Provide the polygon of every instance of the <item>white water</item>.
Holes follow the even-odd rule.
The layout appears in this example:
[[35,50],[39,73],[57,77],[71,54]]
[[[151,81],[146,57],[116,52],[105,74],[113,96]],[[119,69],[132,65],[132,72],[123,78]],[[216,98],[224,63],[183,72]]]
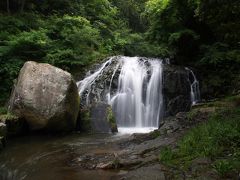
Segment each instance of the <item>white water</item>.
[[156,127],[139,128],[135,127],[136,128],[127,128],[122,127],[118,128],[118,135],[132,134],[135,133],[148,133],[157,129]]
[[[114,71],[112,75],[108,94],[106,94],[107,100],[112,107],[116,115],[119,132],[125,128],[130,128],[135,132],[145,132],[151,129],[158,128],[160,118],[162,117],[163,107],[162,82],[162,61],[157,59],[147,60],[142,60],[138,57],[121,57],[118,61],[115,67]],[[107,66],[112,62],[112,58],[102,65],[101,68],[94,73],[78,83],[79,91],[80,95],[82,95],[84,91],[88,91],[87,98],[86,100],[88,105],[89,101],[88,96],[91,89],[91,86],[95,81],[97,77],[101,76],[104,69]],[[118,78],[118,88],[116,94],[111,94],[111,84],[116,72],[120,67],[120,74]]]
[[192,70],[188,68],[185,68],[186,70],[190,72],[190,74],[193,78],[193,82],[191,82],[191,97],[192,105],[193,105],[197,104],[200,100],[201,99],[200,94],[199,82],[196,77]]
[[[109,102],[116,114],[119,127],[133,127],[137,128],[148,127],[158,127],[159,121],[162,115],[163,98],[162,93],[162,62],[159,60],[153,60],[147,61],[148,67],[144,61],[140,61],[138,57],[123,57],[121,60],[122,66],[120,76],[119,74],[118,90],[116,94],[112,96],[109,96],[110,101]],[[146,85],[146,87],[143,86]]]
[[[109,70],[107,66],[110,66],[112,73],[110,76],[110,85],[104,87],[106,91],[104,92],[106,97],[104,100],[101,96],[96,98],[100,100],[104,101],[111,105],[116,117],[119,132],[122,134],[135,133],[133,132],[143,133],[151,131],[159,127],[159,122],[163,116],[164,112],[163,107],[163,96],[162,92],[163,82],[163,64],[162,60],[156,59],[142,59],[138,57],[123,57],[118,58],[114,57],[111,58],[106,62],[94,73],[88,76],[77,84],[79,88],[79,92],[80,96],[84,96],[86,99],[86,106],[91,103],[89,99],[90,93],[95,88],[92,87],[98,78],[103,74]],[[195,105],[200,99],[199,82],[191,69],[187,68],[186,69],[189,73],[189,80],[191,84],[191,97],[192,105]],[[117,71],[118,75],[117,92],[115,88],[114,93],[111,91],[113,79],[115,78]],[[171,62],[167,61],[164,63],[168,64]]]

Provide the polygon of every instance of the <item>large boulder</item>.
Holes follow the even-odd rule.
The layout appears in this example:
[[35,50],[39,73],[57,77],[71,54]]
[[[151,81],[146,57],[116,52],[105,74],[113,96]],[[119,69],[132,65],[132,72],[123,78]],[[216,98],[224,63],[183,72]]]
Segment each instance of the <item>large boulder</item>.
[[27,122],[29,126],[30,130],[64,131],[68,131],[74,129],[76,124],[77,117],[79,110],[79,96],[77,86],[70,73],[67,72],[55,67],[48,64],[29,61],[30,62],[26,62],[20,72],[17,83],[15,85],[10,101],[10,110],[19,117],[23,117]]
[[169,65],[165,65],[163,71],[164,71],[163,84],[163,89],[165,109],[165,116],[174,115],[178,113],[179,112],[185,112],[190,110],[192,102],[191,101],[191,93],[190,95],[191,89],[191,84],[189,78],[189,73],[184,67]]

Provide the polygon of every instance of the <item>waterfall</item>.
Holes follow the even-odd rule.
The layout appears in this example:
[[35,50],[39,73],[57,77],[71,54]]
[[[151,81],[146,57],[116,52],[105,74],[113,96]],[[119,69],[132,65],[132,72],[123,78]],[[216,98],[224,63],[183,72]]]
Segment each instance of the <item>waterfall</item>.
[[200,94],[199,82],[196,77],[193,71],[190,69],[186,67],[185,69],[188,71],[189,71],[191,78],[192,76],[192,81],[190,77],[189,79],[191,83],[191,97],[192,105],[193,105],[197,104],[200,100],[201,99]]
[[[158,59],[142,59],[138,57],[121,57],[114,65],[114,69],[111,78],[108,92],[106,95],[106,100],[110,106],[111,105],[116,116],[117,122],[119,129],[124,128],[158,128],[160,119],[162,118],[163,111],[162,78],[162,60]],[[80,96],[83,96],[84,92],[88,91],[85,96],[87,105],[90,101],[89,98],[89,94],[91,90],[91,87],[99,76],[101,75],[106,67],[113,63],[111,58],[106,62],[94,73],[78,83],[79,90]],[[119,70],[117,91],[113,93],[111,90],[113,78],[118,70]]]
[[[79,89],[79,93],[81,97],[81,102],[84,107],[100,101],[109,104],[112,108],[115,115],[119,131],[129,132],[146,132],[146,129],[151,130],[159,127],[159,123],[163,117],[166,104],[163,103],[163,99],[167,99],[165,103],[171,102],[170,100],[163,96],[163,85],[168,82],[163,83],[163,66],[170,68],[175,68],[170,63],[169,59],[164,60],[158,59],[152,59],[139,57],[135,57],[115,56],[117,57],[112,57],[104,63],[92,74],[88,74],[86,78],[77,83]],[[188,84],[191,88],[191,102],[189,98],[189,105],[194,105],[201,100],[200,99],[199,83],[193,71],[188,68],[183,69],[185,74],[187,86]],[[178,92],[172,91],[176,93],[171,99],[178,98]],[[173,82],[174,83],[178,83],[178,80]],[[189,107],[187,103],[185,107]],[[171,103],[175,102],[173,99]],[[186,96],[189,97],[187,92]]]

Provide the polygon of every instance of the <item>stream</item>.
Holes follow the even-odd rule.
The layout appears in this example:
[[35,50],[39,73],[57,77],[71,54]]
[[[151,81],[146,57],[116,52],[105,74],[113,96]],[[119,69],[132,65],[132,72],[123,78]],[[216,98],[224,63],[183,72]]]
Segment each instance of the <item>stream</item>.
[[81,157],[87,154],[100,154],[119,151],[119,147],[115,144],[111,143],[123,137],[122,136],[106,134],[85,135],[75,134],[64,136],[49,136],[47,135],[43,136],[38,135],[21,137],[15,138],[9,141],[6,148],[0,152],[0,180],[31,180],[29,179],[39,180],[55,179],[60,180],[75,180],[79,179],[83,180],[88,179],[95,180],[107,180],[112,178],[122,172],[111,170],[89,170],[79,166],[78,161],[81,161]]

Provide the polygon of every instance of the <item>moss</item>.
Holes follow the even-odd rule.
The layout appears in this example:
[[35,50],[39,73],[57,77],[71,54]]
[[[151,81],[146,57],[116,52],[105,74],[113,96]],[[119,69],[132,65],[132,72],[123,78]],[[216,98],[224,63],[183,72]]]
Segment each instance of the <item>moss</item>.
[[191,111],[187,113],[187,118],[190,122],[191,121],[197,116],[199,112],[198,109],[192,109]]
[[18,117],[8,112],[7,114],[0,115],[0,122],[4,122],[5,124],[6,121],[10,121],[20,119]]
[[152,139],[154,139],[160,136],[161,134],[159,130],[154,130],[156,131],[152,131],[149,135]]
[[117,128],[116,119],[113,112],[111,107],[108,107],[107,110],[107,120],[111,127],[111,131],[113,132],[117,132]]
[[7,110],[8,111],[6,107],[0,107],[0,115],[7,114]]
[[91,125],[90,110],[87,108],[83,109],[81,109],[79,115],[78,122],[79,130],[85,132],[91,132],[91,128],[92,130]]

